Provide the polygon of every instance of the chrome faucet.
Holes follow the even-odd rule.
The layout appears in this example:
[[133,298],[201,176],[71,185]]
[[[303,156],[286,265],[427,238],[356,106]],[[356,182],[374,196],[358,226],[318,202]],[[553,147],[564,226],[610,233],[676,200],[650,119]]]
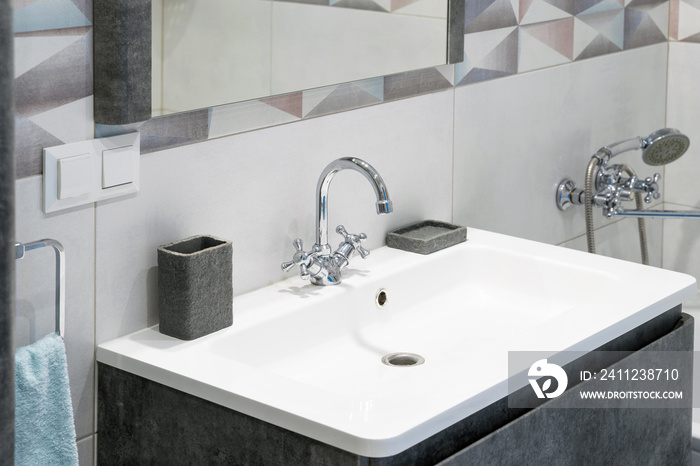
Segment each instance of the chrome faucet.
[[350,157],[334,160],[322,172],[317,185],[316,226],[316,242],[310,252],[304,252],[302,240],[298,238],[293,241],[296,251],[291,262],[282,263],[283,271],[289,271],[295,264],[299,266],[301,277],[305,279],[311,279],[312,284],[324,286],[339,284],[342,280],[341,272],[348,264],[350,259],[358,253],[363,259],[370,253],[361,246],[361,242],[367,238],[363,232],[358,235],[348,233],[341,224],[336,228],[336,232],[342,235],[344,239],[334,253],[328,243],[328,193],[330,184],[335,174],[344,169],[352,169],[365,176],[373,187],[377,200],[376,204],[377,214],[388,214],[394,210],[385,183],[374,167],[359,158]]

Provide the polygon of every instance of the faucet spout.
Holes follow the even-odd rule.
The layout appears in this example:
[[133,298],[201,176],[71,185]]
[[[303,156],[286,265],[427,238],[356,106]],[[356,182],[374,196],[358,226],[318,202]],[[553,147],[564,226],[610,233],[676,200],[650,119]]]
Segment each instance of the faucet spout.
[[336,285],[342,282],[342,270],[348,266],[350,259],[358,255],[364,259],[371,253],[360,245],[367,237],[364,233],[354,234],[350,233],[340,224],[335,231],[344,238],[334,253],[328,243],[328,194],[330,183],[337,172],[347,169],[356,171],[363,175],[370,183],[376,195],[376,208],[378,214],[388,214],[394,210],[384,181],[374,167],[359,158],[350,157],[338,159],[330,163],[322,172],[317,185],[316,226],[316,242],[311,251],[304,251],[302,240],[298,238],[293,243],[296,250],[292,261],[286,262],[281,265],[283,271],[289,271],[297,264],[302,279],[310,279],[312,284],[321,286]]
[[376,204],[377,214],[387,214],[393,212],[393,205],[384,181],[375,168],[363,160],[355,157],[339,158],[331,163],[321,173],[317,186],[316,229],[316,243],[313,250],[323,256],[330,256],[331,249],[328,243],[328,193],[330,184],[335,174],[342,170],[349,169],[359,172],[369,181],[375,193],[377,199]]

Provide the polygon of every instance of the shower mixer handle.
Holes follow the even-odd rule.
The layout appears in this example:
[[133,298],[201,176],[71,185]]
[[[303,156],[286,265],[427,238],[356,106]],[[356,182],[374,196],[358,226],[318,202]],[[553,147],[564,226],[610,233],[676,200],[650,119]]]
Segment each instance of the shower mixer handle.
[[660,195],[658,182],[660,179],[660,174],[656,173],[652,177],[648,177],[640,182],[636,176],[632,176],[625,185],[629,186],[631,190],[637,193],[645,194],[644,198],[644,202],[649,203],[654,199],[659,199]]
[[660,173],[653,174],[653,178],[647,177],[644,182],[646,195],[644,199],[645,203],[650,203],[652,199],[659,199],[661,195],[659,191],[659,187],[658,182],[660,179]]

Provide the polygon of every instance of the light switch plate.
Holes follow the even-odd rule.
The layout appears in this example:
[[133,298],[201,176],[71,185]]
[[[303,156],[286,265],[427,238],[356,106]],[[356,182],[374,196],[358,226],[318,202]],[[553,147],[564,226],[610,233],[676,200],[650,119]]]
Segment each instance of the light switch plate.
[[102,151],[102,188],[107,189],[133,182],[134,178],[134,158],[140,155],[134,151],[131,146]]
[[92,162],[90,154],[83,154],[64,158],[58,160],[58,171],[57,175],[58,179],[57,183],[58,199],[62,200],[79,197],[90,193],[90,189],[89,182],[91,175]]
[[[140,179],[140,133],[130,133],[117,136],[90,140],[46,148],[44,150],[43,184],[44,212],[48,213],[112,198],[128,195],[138,192]],[[107,179],[123,181],[118,184],[109,184],[104,188],[104,177],[103,156],[105,152],[109,154],[107,158],[111,159],[107,166]],[[81,176],[75,176],[78,171]]]

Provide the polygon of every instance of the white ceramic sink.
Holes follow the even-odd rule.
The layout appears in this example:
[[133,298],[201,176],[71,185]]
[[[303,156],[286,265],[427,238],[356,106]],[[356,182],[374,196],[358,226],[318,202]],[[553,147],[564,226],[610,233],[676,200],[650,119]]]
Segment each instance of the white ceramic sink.
[[[234,299],[234,326],[188,343],[160,334],[157,326],[99,345],[96,359],[104,363],[200,397],[360,455],[382,457],[396,454],[508,395],[507,351],[590,351],[696,295],[695,279],[691,276],[469,228],[467,242],[427,256],[386,248],[377,249],[363,262],[358,257],[344,273],[343,284],[333,287],[315,287],[295,277]],[[407,351],[423,356],[425,364],[409,367],[390,367],[380,362],[384,354]],[[388,299],[386,307],[379,309],[374,300],[379,289],[386,289]]]

